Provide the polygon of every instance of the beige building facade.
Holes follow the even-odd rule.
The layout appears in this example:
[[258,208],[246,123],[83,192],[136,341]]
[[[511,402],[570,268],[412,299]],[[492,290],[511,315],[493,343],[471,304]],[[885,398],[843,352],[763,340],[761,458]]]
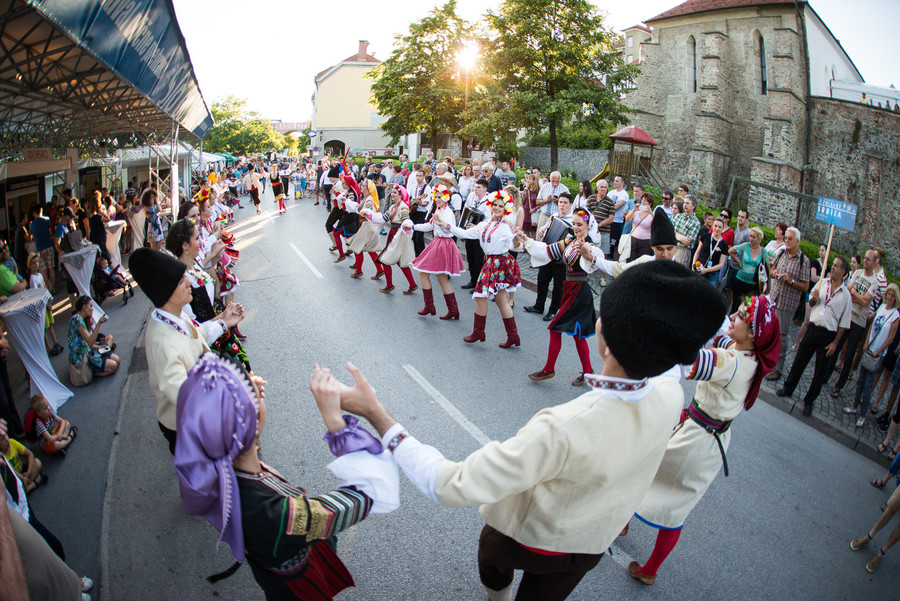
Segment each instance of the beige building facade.
[[312,98],[313,106],[312,128],[317,134],[310,143],[312,156],[323,156],[327,151],[336,156],[350,150],[351,154],[374,151],[379,154],[392,149],[388,144],[389,140],[379,127],[385,118],[377,114],[377,109],[371,100],[371,80],[364,76],[380,62],[368,52],[368,41],[360,41],[357,53],[318,73],[315,79],[316,91]]

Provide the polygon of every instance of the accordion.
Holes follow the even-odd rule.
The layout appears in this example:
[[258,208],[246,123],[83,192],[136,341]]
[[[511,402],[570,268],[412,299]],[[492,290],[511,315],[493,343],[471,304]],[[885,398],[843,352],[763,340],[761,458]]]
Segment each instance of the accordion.
[[543,238],[543,242],[549,245],[564,239],[568,235],[574,233],[571,226],[563,220],[554,215],[548,224]]
[[481,222],[485,217],[483,214],[476,212],[470,208],[466,207],[461,212],[459,222],[459,228],[465,229],[471,225],[475,225]]

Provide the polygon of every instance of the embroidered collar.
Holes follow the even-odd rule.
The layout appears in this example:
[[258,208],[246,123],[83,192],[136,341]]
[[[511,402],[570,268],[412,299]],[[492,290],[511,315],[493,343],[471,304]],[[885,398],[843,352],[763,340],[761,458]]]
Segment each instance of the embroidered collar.
[[184,317],[177,317],[170,313],[161,309],[157,308],[152,311],[152,317],[157,321],[190,338],[195,338],[194,334],[188,331],[187,323],[189,320],[196,329],[199,325],[191,319],[185,320]]
[[593,390],[611,390],[623,392],[636,392],[642,390],[648,386],[649,379],[636,380],[605,376],[594,374],[585,374],[584,379]]

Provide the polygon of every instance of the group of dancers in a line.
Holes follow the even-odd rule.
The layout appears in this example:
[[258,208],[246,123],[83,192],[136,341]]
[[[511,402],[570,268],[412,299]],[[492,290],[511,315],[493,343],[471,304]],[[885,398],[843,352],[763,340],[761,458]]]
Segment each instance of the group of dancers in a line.
[[[338,210],[329,215],[331,238],[342,261],[345,236],[356,257],[353,275],[358,278],[367,253],[392,291],[391,266],[403,269],[412,294],[417,288],[409,269],[418,269],[426,303],[421,315],[436,315],[430,275],[436,275],[447,300],[446,320],[460,317],[448,278],[463,273],[463,262],[453,237],[480,241],[486,257],[475,290],[475,325],[466,342],[483,341],[488,299],[494,298],[507,327],[506,348],[520,343],[507,297],[521,282],[512,249],[525,249],[535,265],[561,259],[567,267],[563,301],[550,327],[551,339],[547,365],[531,379],[551,378],[563,332],[573,336],[585,371],[580,380],[592,389],[571,402],[542,410],[510,440],[491,443],[459,462],[446,459],[437,449],[422,444],[390,416],[358,368],[348,366],[357,383],[351,387],[337,382],[329,370],[315,366],[310,386],[329,432],[325,438],[337,460],[328,466],[343,482],[334,491],[312,496],[260,462],[257,449],[266,418],[263,380],[248,376],[246,355],[231,348],[219,353],[239,360],[232,364],[210,354],[185,364],[174,410],[170,389],[158,393],[160,424],[173,452],[186,512],[208,518],[231,547],[236,561],[248,561],[267,598],[330,599],[354,581],[335,551],[332,537],[373,513],[387,513],[399,507],[399,466],[425,495],[445,507],[483,504],[484,529],[479,542],[479,574],[491,600],[511,600],[514,569],[524,569],[518,598],[565,599],[618,535],[626,535],[632,515],[660,530],[647,563],[631,562],[629,575],[652,586],[660,566],[676,544],[685,521],[726,462],[732,419],[755,402],[763,376],[773,368],[779,354],[781,328],[767,297],[750,297],[728,320],[722,296],[710,283],[671,260],[676,244],[673,225],[663,213],[653,220],[651,243],[654,253],[628,264],[608,261],[588,239],[589,214],[576,209],[569,233],[551,244],[526,238],[508,219],[511,197],[504,190],[488,195],[489,216],[470,228],[460,228],[448,203],[452,190],[441,183],[433,192],[434,210],[423,223],[411,223],[404,189],[391,190],[391,205],[382,211],[374,187],[336,174],[332,190]],[[186,203],[166,245],[179,260],[154,251],[137,250],[129,263],[133,276],[157,307],[147,341],[150,372],[169,373],[155,364],[172,360],[165,349],[189,343],[205,351],[193,318],[183,306],[189,301],[199,321],[216,310],[196,311],[195,300],[211,306],[213,284],[204,275],[225,244],[202,198],[195,207]],[[236,328],[244,310],[233,302],[201,332],[213,339]],[[605,289],[598,320],[586,275],[598,268],[616,279]],[[600,374],[592,374],[586,338],[595,334],[604,365]],[[414,231],[433,231],[435,240],[415,259],[411,236]],[[681,377],[698,381],[693,401],[685,410]],[[344,410],[366,418],[381,438],[371,436]],[[392,227],[386,248],[378,248],[378,225]],[[191,302],[179,291],[184,275],[192,282]]]

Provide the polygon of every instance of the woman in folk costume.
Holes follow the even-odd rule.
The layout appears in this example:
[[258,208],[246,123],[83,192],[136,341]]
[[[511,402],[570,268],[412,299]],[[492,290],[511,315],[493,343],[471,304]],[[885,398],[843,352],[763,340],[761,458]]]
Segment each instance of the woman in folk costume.
[[279,206],[279,214],[285,213],[286,209],[284,203],[285,190],[276,164],[270,167],[269,177],[272,187],[274,197]]
[[[345,209],[355,204],[355,211],[359,213],[359,227],[349,244],[349,250],[355,254],[355,271],[350,277],[357,278],[362,276],[362,265],[364,258],[364,253],[368,253],[377,270],[375,275],[371,279],[376,280],[383,276],[384,268],[377,260],[378,255],[382,250],[378,229],[372,221],[372,217],[377,212],[379,207],[377,190],[372,180],[365,179],[363,183],[363,188],[360,192],[360,200],[358,204],[350,201],[345,202]],[[354,182],[351,176],[344,176]]]
[[[203,269],[199,256],[201,249],[199,229],[191,219],[181,219],[173,224],[167,236],[166,249],[187,267],[185,275],[191,284],[191,300],[184,310],[190,317],[200,323],[218,319],[225,310],[220,297],[215,296],[215,283],[210,275]],[[235,333],[237,326],[225,329],[219,338],[210,344],[211,349],[222,355],[234,358],[241,362],[247,370],[251,369],[248,357],[240,341]],[[241,311],[244,307],[238,306]]]
[[530,374],[529,378],[536,382],[555,377],[555,364],[561,349],[562,334],[572,335],[582,366],[582,372],[571,384],[575,386],[584,385],[584,375],[593,372],[587,340],[595,334],[596,315],[592,291],[587,281],[587,275],[597,269],[586,260],[582,260],[581,249],[588,241],[590,212],[580,207],[573,212],[572,221],[574,236],[568,234],[560,241],[550,244],[536,241],[520,233],[519,238],[531,256],[532,265],[537,268],[554,260],[560,260],[564,263],[566,272],[560,307],[549,325],[550,341],[545,365],[540,371]]
[[772,303],[764,296],[750,297],[731,318],[729,335],[717,337],[710,348],[703,349],[689,370],[688,378],[698,382],[693,402],[683,412],[681,422],[674,430],[655,478],[635,515],[645,523],[659,529],[653,552],[644,566],[634,560],[628,567],[629,575],[647,585],[654,584],[660,566],[675,546],[686,518],[705,493],[723,465],[725,475],[729,476],[726,454],[729,445],[731,421],[743,410],[749,410],[756,400],[762,378],[776,365],[781,345],[779,322]]
[[509,252],[515,245],[516,234],[514,227],[505,218],[513,211],[514,201],[507,191],[496,191],[488,196],[491,209],[491,217],[467,229],[461,229],[455,226],[451,226],[451,232],[459,238],[477,240],[484,251],[485,259],[473,293],[476,304],[473,332],[464,338],[464,342],[486,341],[485,328],[488,300],[493,299],[500,311],[507,334],[507,341],[498,345],[502,348],[521,345],[513,313],[508,302],[508,293],[521,285],[520,271],[517,261]]
[[411,238],[413,229],[413,223],[409,218],[409,199],[407,189],[400,185],[395,185],[391,191],[391,206],[383,213],[376,213],[373,217],[373,222],[379,224],[390,223],[390,230],[385,248],[378,257],[378,261],[383,267],[387,286],[379,290],[384,293],[389,293],[394,289],[392,278],[392,265],[398,265],[408,282],[409,287],[403,294],[410,295],[418,289],[410,269],[410,265],[415,258],[414,249]]
[[416,231],[433,232],[433,238],[426,248],[411,264],[418,272],[425,302],[424,308],[417,312],[421,315],[436,315],[434,303],[430,274],[436,275],[447,305],[448,311],[441,319],[459,319],[459,312],[454,293],[448,277],[460,275],[465,269],[460,252],[452,236],[451,228],[456,224],[454,212],[449,205],[452,190],[444,184],[437,184],[432,193],[435,205],[433,217],[427,222],[413,225]]
[[186,513],[205,517],[220,533],[218,542],[227,542],[237,563],[227,570],[208,579],[212,583],[233,574],[244,560],[249,562],[255,579],[269,600],[327,601],[355,582],[336,553],[336,535],[373,513],[387,513],[399,507],[399,479],[392,457],[382,449],[380,441],[359,426],[355,417],[340,415],[340,386],[329,372],[316,366],[310,386],[328,430],[324,438],[337,459],[327,466],[341,481],[333,491],[314,496],[291,484],[282,476],[259,460],[259,443],[267,418],[263,381],[230,362],[208,352],[197,361],[179,390],[177,410],[178,432],[174,462]]
[[[235,237],[221,229],[221,224],[212,220],[208,204],[200,200],[199,207],[199,227],[202,250],[200,256],[204,269],[214,268],[219,284],[219,295],[226,306],[234,300],[234,294],[240,283],[236,275],[232,272],[231,268],[236,265],[240,253],[230,245]],[[222,241],[226,247],[215,261],[210,260],[210,250],[216,241]],[[239,338],[246,338],[239,332],[235,332]]]
[[335,246],[339,253],[339,257],[333,262],[338,263],[346,258],[341,237],[350,238],[356,234],[359,227],[358,200],[360,196],[360,190],[355,180],[349,176],[341,176],[332,188],[333,203],[335,207],[340,207],[341,215],[334,227],[332,234]]

